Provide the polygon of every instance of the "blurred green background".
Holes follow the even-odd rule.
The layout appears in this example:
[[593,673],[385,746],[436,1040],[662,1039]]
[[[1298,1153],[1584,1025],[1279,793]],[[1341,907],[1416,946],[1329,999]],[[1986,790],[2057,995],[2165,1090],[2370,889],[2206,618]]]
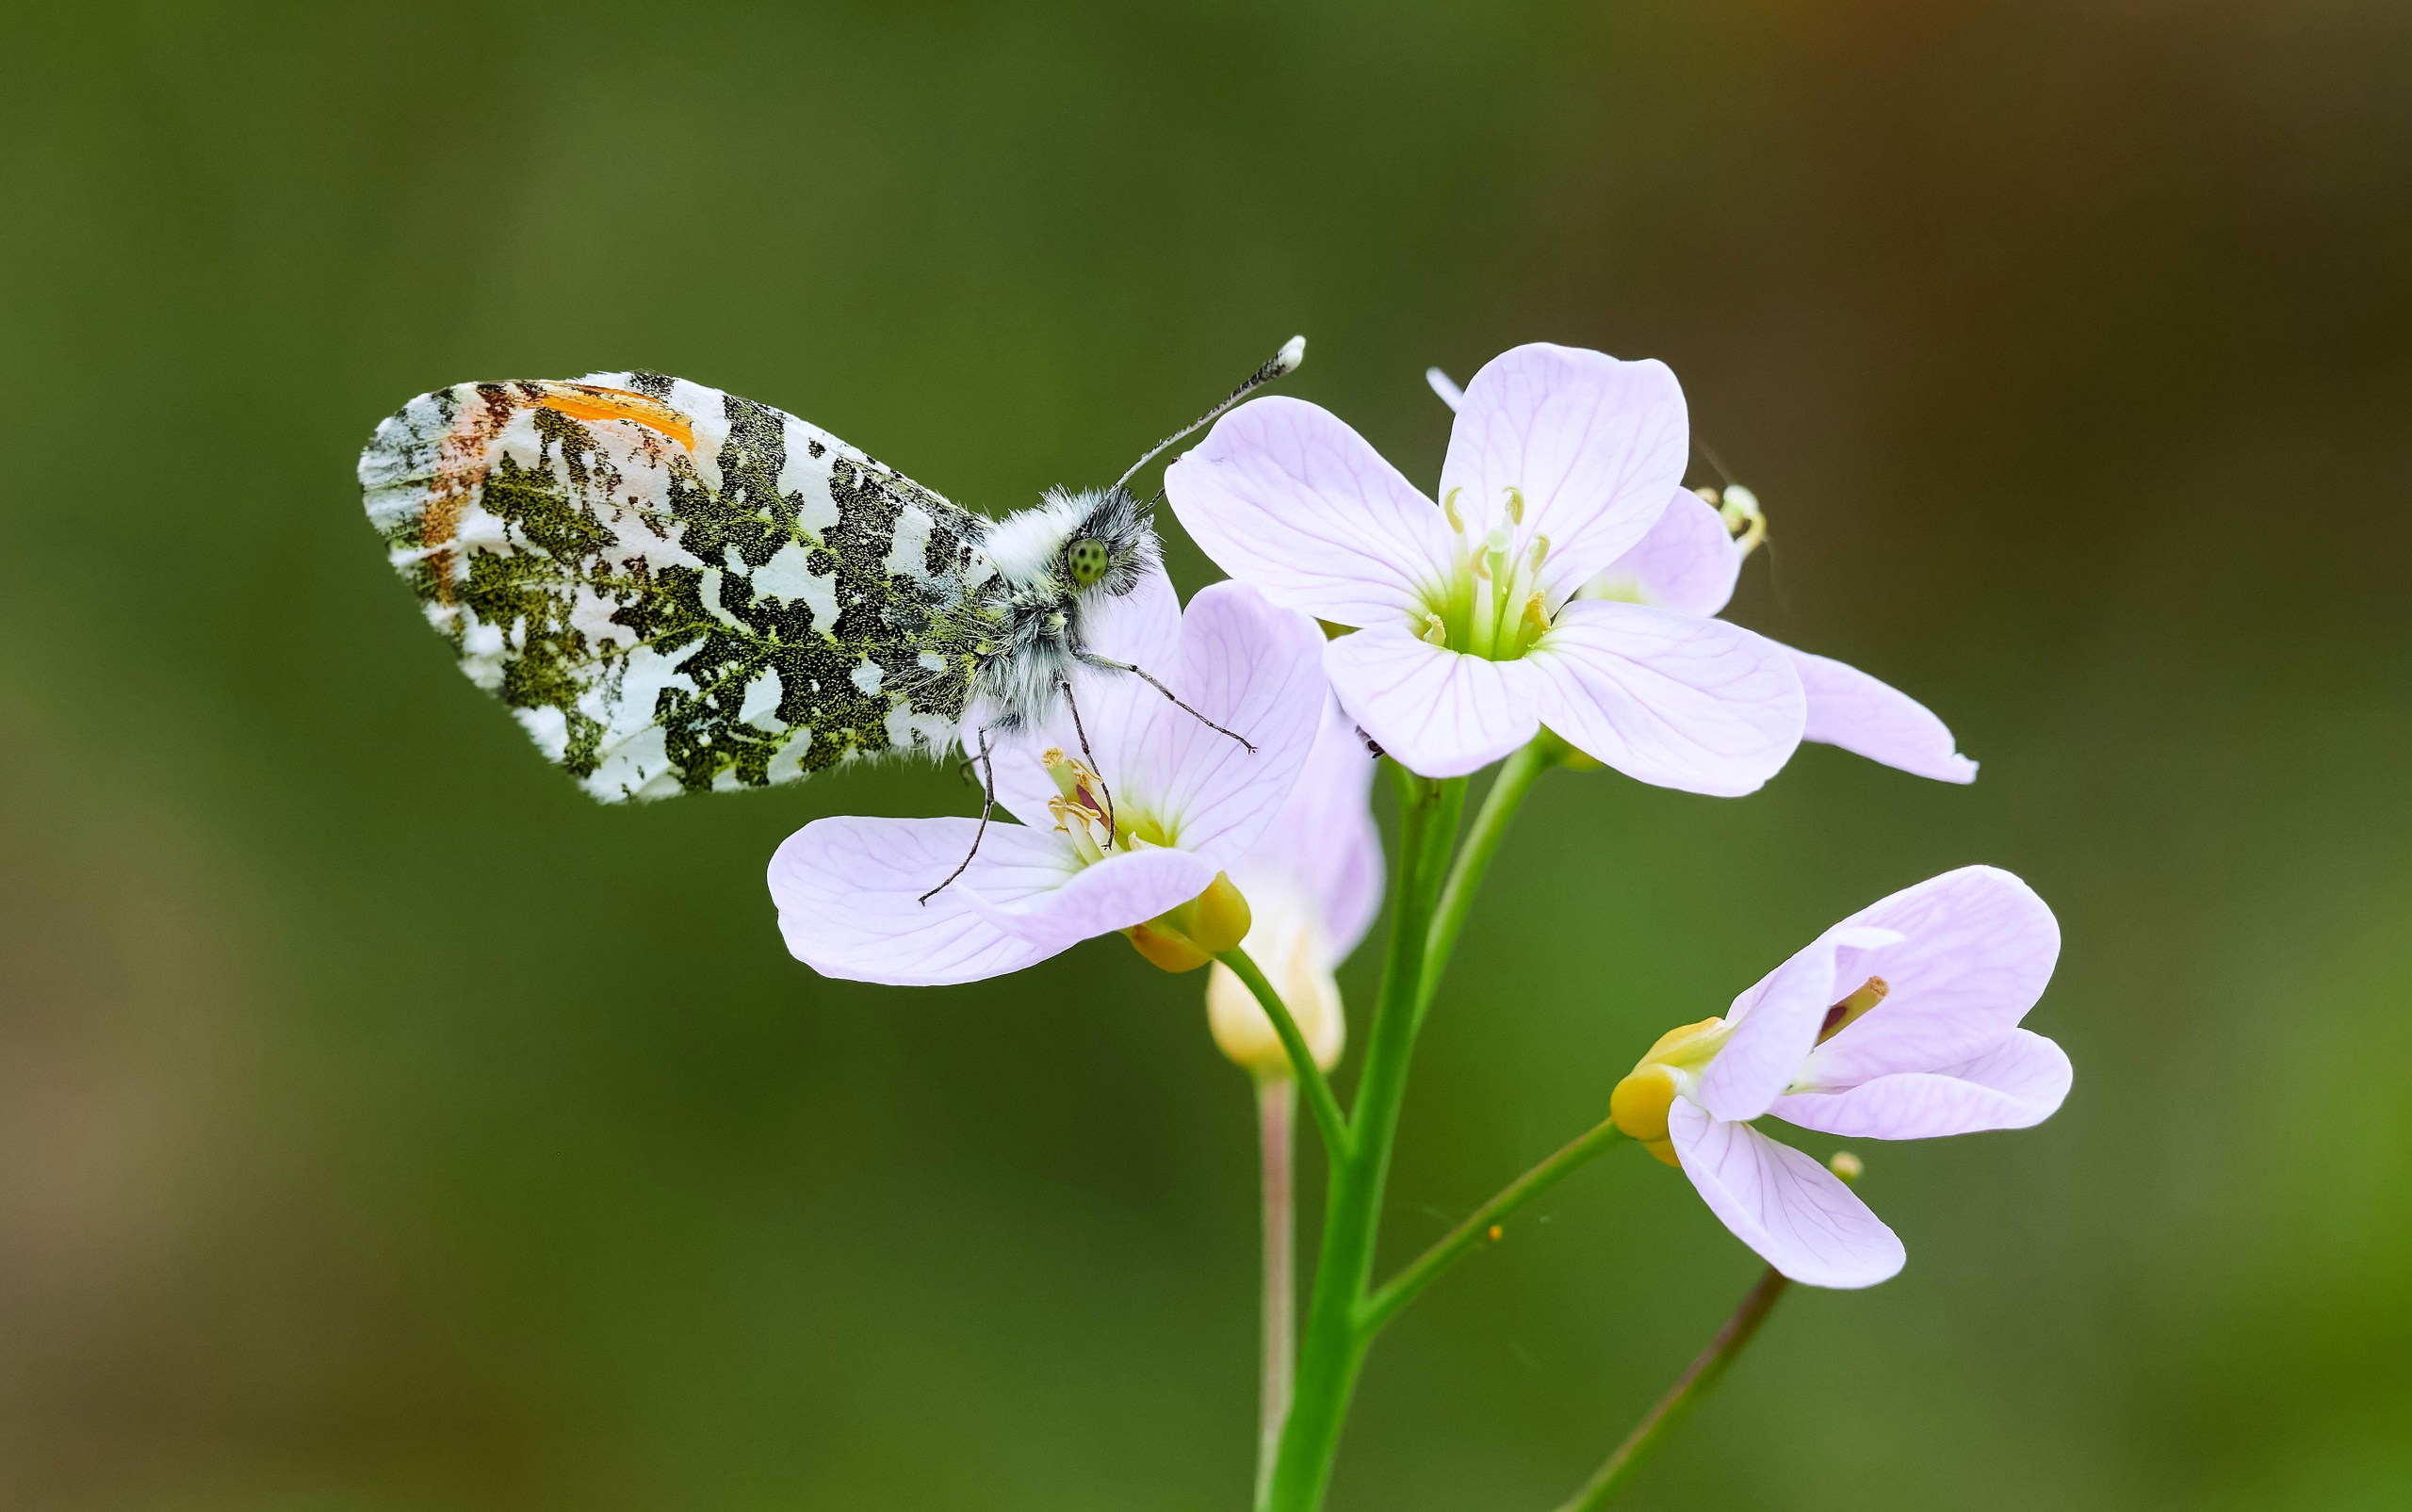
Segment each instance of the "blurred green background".
[[[1866,1191],[1911,1246],[1907,1274],[1869,1294],[1800,1293],[1632,1498],[1647,1508],[2370,1508],[2412,1505],[2412,561],[2403,518],[2412,474],[2412,15],[2394,1],[1282,5],[8,7],[0,134],[0,1503],[10,1508],[1236,1508],[1250,1475],[1255,1241],[1248,1094],[1205,1036],[1199,989],[1104,941],[1012,981],[921,992],[823,983],[782,952],[761,871],[777,840],[814,815],[966,806],[952,774],[903,768],[621,812],[589,804],[451,666],[361,521],[351,465],[378,417],[448,382],[652,365],[797,411],[976,508],[1107,478],[1296,330],[1313,348],[1291,392],[1332,406],[1427,482],[1447,430],[1420,376],[1538,337],[1671,361],[1703,437],[1768,502],[1776,545],[1749,567],[1738,619],[1894,679],[1948,718],[1984,777],[1950,789],[1816,747],[1748,802],[1691,799],[1598,773],[1550,779],[1514,835],[1433,1021],[1405,1125],[1387,1252],[1394,1261],[1603,1110],[1608,1086],[1661,1028],[1704,1016],[1836,917],[1937,870],[1982,859],[2024,873],[2060,911],[2068,944],[2035,1025],[2074,1053],[2076,1096],[2039,1131],[1870,1148]],[[1566,1494],[1705,1338],[1756,1271],[1673,1174],[1627,1150],[1574,1180],[1383,1340],[1345,1448],[1335,1509],[1542,1508]],[[1176,541],[1184,589],[1213,574]]]

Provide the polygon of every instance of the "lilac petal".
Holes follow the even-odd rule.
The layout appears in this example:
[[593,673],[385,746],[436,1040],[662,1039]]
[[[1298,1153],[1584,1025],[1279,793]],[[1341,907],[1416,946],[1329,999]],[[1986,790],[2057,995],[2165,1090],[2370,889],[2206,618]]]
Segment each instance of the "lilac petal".
[[1798,678],[1779,646],[1733,625],[1631,604],[1580,601],[1565,606],[1556,625],[1524,659],[1542,678],[1540,718],[1556,734],[1603,762],[1645,783],[1719,796],[1737,796],[1754,790],[1785,763],[1798,743],[1805,714]]
[[1328,643],[1323,657],[1333,689],[1348,713],[1387,753],[1413,772],[1433,778],[1465,775],[1503,757],[1530,740],[1540,727],[1536,702],[1541,687],[1526,662],[1496,663],[1434,646],[1400,626],[1361,630]]
[[1377,762],[1345,712],[1329,697],[1306,764],[1279,814],[1229,872],[1263,919],[1260,895],[1291,895],[1314,911],[1328,967],[1344,962],[1364,936],[1378,910],[1384,881],[1380,838],[1369,801]]
[[1797,1076],[1816,1042],[1828,1010],[1850,989],[1837,990],[1837,953],[1847,949],[1863,950],[1899,942],[1900,935],[1887,930],[1837,928],[1827,931],[1733,1000],[1726,1016],[1731,1036],[1703,1074],[1699,1097],[1712,1115],[1732,1121],[1745,1121],[1764,1114]]
[[1437,594],[1451,545],[1450,529],[1438,509],[1350,428],[1319,406],[1279,396],[1253,399],[1219,420],[1202,443],[1175,462],[1165,475],[1168,496],[1178,518],[1203,550],[1231,576],[1254,584],[1277,603],[1345,626],[1375,626],[1407,621]]
[[1605,569],[1585,590],[1594,596],[1636,602],[1701,617],[1716,616],[1731,599],[1744,558],[1718,511],[1688,489],[1677,488],[1663,513],[1642,540]]
[[1999,1046],[2042,994],[2056,964],[2060,942],[2058,925],[2048,907],[2018,877],[1991,867],[1969,867],[1943,874],[1881,901],[1844,921],[1847,926],[1875,926],[1902,934],[1902,943],[1867,951],[1839,966],[1837,986],[1846,991],[1857,984],[1842,978],[1882,976],[1889,991],[1882,1002],[1812,1052],[1795,1083],[1803,1090],[1841,1090],[1892,1073],[1949,1071],[1977,1060]]
[[1670,1109],[1670,1135],[1684,1171],[1711,1210],[1733,1233],[1784,1275],[1804,1284],[1833,1288],[1858,1288],[1877,1284],[1899,1273],[1907,1259],[1899,1238],[1839,1179],[1814,1158],[1770,1139],[1746,1124],[1718,1120],[1689,1101],[1678,1098]]
[[[1165,681],[1197,714],[1182,709],[1150,689],[1136,695],[1154,698],[1142,760],[1131,781],[1134,794],[1167,829],[1180,846],[1222,868],[1240,858],[1279,811],[1305,766],[1329,691],[1321,664],[1325,639],[1318,626],[1302,614],[1276,607],[1247,584],[1224,581],[1196,594],[1183,619],[1179,664]],[[1245,738],[1254,750],[1202,722],[1198,715]]]
[[2048,1118],[2064,1100],[2074,1079],[2067,1054],[2052,1040],[2017,1029],[1993,1051],[1955,1072],[1885,1074],[1841,1092],[1789,1095],[1777,1099],[1770,1113],[1799,1126],[1847,1137],[1896,1140],[1935,1137],[1980,1130],[2029,1128]]
[[[917,900],[947,876],[971,851],[976,821],[962,818],[888,819],[845,817],[818,820],[784,841],[770,863],[768,881],[790,951],[826,977],[904,985],[949,984],[986,979],[1021,969],[1062,950],[1004,932],[985,918],[964,877],[922,904]],[[1065,884],[1073,859],[1054,836],[1010,824],[992,824],[983,841],[975,867],[991,898],[1037,893]]]
[[[1081,869],[1050,889],[1035,890],[989,886],[998,879],[978,861],[958,886],[966,888],[968,909],[1002,933],[1026,942],[1050,956],[1076,943],[1141,923],[1195,898],[1213,883],[1218,867],[1182,849],[1146,849],[1109,856]],[[1017,826],[1008,832],[1029,833]]]
[[1902,771],[1946,782],[1964,784],[1974,782],[1979,765],[1958,753],[1952,733],[1936,715],[1904,693],[1845,663],[1786,647],[1809,698],[1805,739],[1833,745]]
[[[1459,490],[1457,506],[1472,535],[1508,523],[1519,557],[1537,534],[1551,541],[1541,577],[1554,600],[1568,596],[1643,538],[1680,482],[1689,451],[1684,398],[1672,372],[1657,361],[1622,362],[1596,351],[1540,343],[1516,347],[1483,366],[1465,389],[1442,474],[1442,496]],[[1520,490],[1525,505],[1520,526],[1506,515],[1508,489]]]

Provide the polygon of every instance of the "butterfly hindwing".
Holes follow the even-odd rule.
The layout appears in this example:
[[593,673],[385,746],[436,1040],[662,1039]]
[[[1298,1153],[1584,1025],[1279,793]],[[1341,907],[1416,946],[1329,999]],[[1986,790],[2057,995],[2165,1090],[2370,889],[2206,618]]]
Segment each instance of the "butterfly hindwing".
[[419,397],[381,425],[359,464],[368,514],[434,626],[452,642],[466,675],[502,698],[545,753],[604,801],[784,782],[860,756],[944,747],[955,737],[980,652],[996,632],[998,580],[980,546],[985,522],[805,422],[770,407],[656,373],[616,373],[562,382],[463,384]]

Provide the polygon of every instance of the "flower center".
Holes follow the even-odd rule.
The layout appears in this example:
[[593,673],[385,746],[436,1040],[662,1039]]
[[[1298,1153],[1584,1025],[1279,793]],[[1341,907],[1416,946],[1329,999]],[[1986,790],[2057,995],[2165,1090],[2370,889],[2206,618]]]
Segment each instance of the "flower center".
[[1524,549],[1515,550],[1509,528],[1522,522],[1525,505],[1520,488],[1505,489],[1507,524],[1494,527],[1478,538],[1471,536],[1459,502],[1462,489],[1451,489],[1442,503],[1454,533],[1452,559],[1437,598],[1427,599],[1418,631],[1426,642],[1494,661],[1521,658],[1550,626],[1551,613],[1537,577],[1549,550],[1548,537],[1536,534]]
[[1109,788],[1089,766],[1056,747],[1049,747],[1039,758],[1060,795],[1049,801],[1048,807],[1057,832],[1063,834],[1084,864],[1094,864],[1111,854],[1127,854],[1144,845],[1164,847],[1171,841],[1154,819],[1126,805],[1118,807]]

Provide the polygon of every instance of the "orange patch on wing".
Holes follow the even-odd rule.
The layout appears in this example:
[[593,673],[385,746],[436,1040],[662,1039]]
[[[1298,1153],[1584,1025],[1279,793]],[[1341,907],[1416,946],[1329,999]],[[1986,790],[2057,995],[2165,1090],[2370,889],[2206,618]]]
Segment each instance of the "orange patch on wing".
[[664,434],[693,453],[694,444],[693,428],[687,417],[662,401],[642,393],[595,385],[549,385],[539,401],[540,405],[578,419],[623,419]]

